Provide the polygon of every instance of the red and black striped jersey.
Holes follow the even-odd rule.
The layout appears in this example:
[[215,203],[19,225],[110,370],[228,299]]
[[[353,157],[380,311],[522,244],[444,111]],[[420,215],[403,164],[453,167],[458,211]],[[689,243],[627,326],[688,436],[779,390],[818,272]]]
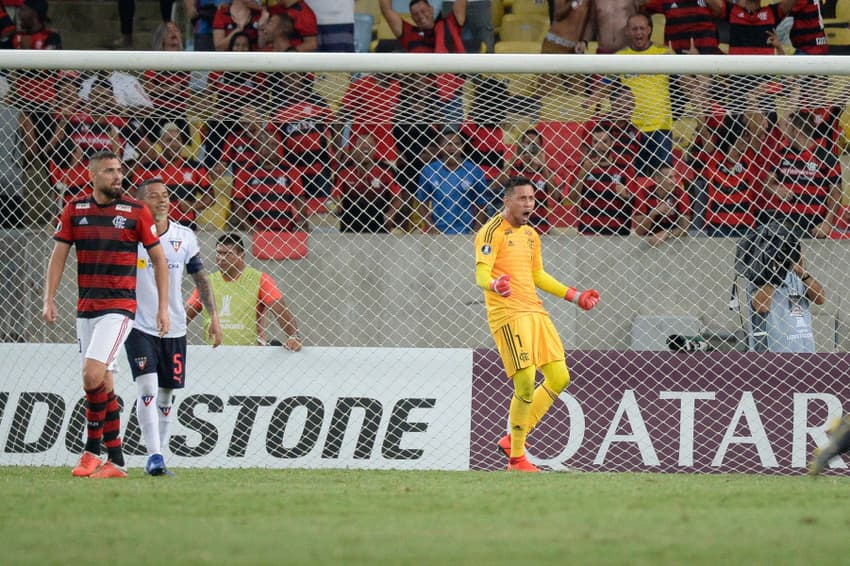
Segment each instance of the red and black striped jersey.
[[233,200],[239,202],[245,210],[252,229],[290,232],[297,231],[300,212],[295,205],[295,200],[303,196],[304,192],[299,173],[293,168],[282,166],[267,169],[249,165],[239,170],[234,180]]
[[152,215],[144,204],[132,198],[122,197],[107,205],[99,205],[92,196],[73,199],[61,212],[54,236],[55,240],[76,246],[79,292],[77,310],[79,318],[93,318],[109,313],[119,313],[134,319],[136,308],[136,273],[139,242],[149,249],[159,244],[156,228]]
[[801,52],[808,54],[828,54],[828,48],[820,6],[820,0],[797,0],[790,14],[794,19],[790,34],[790,39],[793,46]]
[[257,149],[254,144],[254,137],[240,129],[240,130],[228,133],[225,139],[222,157],[225,162],[232,165],[235,174],[244,167],[249,165],[255,161],[257,157]]
[[[214,30],[223,30],[226,36],[239,27],[234,21],[230,12],[230,3],[219,6],[214,16],[212,26]],[[262,10],[258,8],[249,7],[251,14],[250,22],[243,28],[239,30],[248,36],[252,50],[256,50],[258,44],[258,40],[260,21],[262,14]]]
[[[632,168],[613,163],[609,165],[598,165],[593,167],[583,179],[578,179],[581,197],[577,203],[579,212],[579,232],[583,234],[612,235],[628,235],[631,230],[631,224],[636,188],[633,184],[634,172]],[[629,197],[623,199],[617,191],[619,184],[629,188]]]
[[707,185],[707,202],[705,216],[706,223],[712,226],[754,227],[755,219],[753,208],[753,187],[755,179],[753,170],[754,153],[749,153],[734,161],[717,152],[701,171]]
[[786,15],[782,10],[779,4],[768,4],[753,12],[747,11],[743,6],[724,1],[724,14],[729,24],[729,54],[755,54],[774,55],[775,48],[767,43],[769,35]]
[[268,127],[275,131],[284,146],[284,158],[286,162],[298,168],[303,175],[314,175],[320,173],[328,165],[330,158],[327,144],[331,134],[329,125],[334,116],[325,102],[317,98],[312,98],[307,100],[293,103],[280,109],[275,116],[274,123]]
[[304,37],[318,36],[318,29],[317,18],[314,11],[302,0],[300,0],[287,7],[281,0],[269,8],[270,14],[284,13],[290,17],[293,21],[293,33],[289,38],[291,46],[295,47],[303,43]]
[[702,53],[720,53],[715,16],[704,0],[649,0],[645,6],[646,10],[651,13],[659,13],[664,15],[666,20],[664,34],[665,45],[672,45],[673,50],[677,52],[690,49],[692,38],[696,48]]
[[837,155],[841,152],[841,148],[838,142],[842,128],[840,121],[844,108],[840,106],[828,106],[816,108],[804,108],[799,111],[808,115],[810,119],[815,126],[815,134],[812,139],[819,145],[829,148]]
[[813,147],[801,150],[787,145],[781,153],[776,172],[776,178],[779,183],[790,189],[793,194],[792,199],[782,200],[772,194],[766,205],[767,210],[778,211],[788,216],[793,222],[800,216],[812,219],[825,217],[828,212],[828,196],[833,187],[840,186],[842,182],[840,162],[833,152],[822,146],[815,144]]

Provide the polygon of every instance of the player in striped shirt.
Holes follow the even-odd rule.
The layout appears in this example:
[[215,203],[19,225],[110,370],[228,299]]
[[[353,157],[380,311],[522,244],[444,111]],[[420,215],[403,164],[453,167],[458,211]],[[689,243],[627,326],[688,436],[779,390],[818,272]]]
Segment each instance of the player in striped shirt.
[[[82,361],[83,386],[86,398],[87,441],[78,465],[72,471],[73,476],[99,478],[126,477],[120,434],[120,409],[113,388],[113,373],[116,369],[115,358],[131,329],[136,309],[136,271],[139,242],[145,246],[154,265],[158,298],[156,326],[161,336],[169,331],[168,300],[168,270],[165,254],[160,246],[155,224],[150,212],[140,201],[122,196],[123,165],[115,153],[97,152],[90,160],[90,172],[93,189],[92,195],[72,200],[62,211],[54,235],[55,244],[47,269],[42,317],[49,324],[55,323],[58,317],[55,295],[72,245],[76,246],[79,295],[76,326]],[[109,457],[104,463],[100,457],[102,440]]]
[[[535,205],[533,184],[528,178],[514,178],[508,181],[504,194],[504,210],[489,220],[476,235],[476,284],[484,290],[489,325],[508,376],[513,380],[514,389],[509,416],[511,433],[498,441],[498,446],[510,458],[507,470],[530,472],[540,471],[525,456],[525,440],[528,433],[535,427],[570,381],[561,340],[537,293],[536,288],[575,303],[584,310],[591,310],[599,302],[599,293],[593,289],[580,292],[559,282],[543,269],[539,234],[528,223]],[[535,389],[534,384],[537,367],[544,374],[544,383]]]

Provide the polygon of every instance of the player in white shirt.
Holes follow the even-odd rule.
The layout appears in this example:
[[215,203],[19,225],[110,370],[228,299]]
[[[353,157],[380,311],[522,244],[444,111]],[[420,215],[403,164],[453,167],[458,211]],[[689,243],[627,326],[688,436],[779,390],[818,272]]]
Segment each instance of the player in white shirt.
[[168,332],[161,338],[156,326],[157,295],[152,266],[146,250],[140,246],[137,274],[137,309],[134,327],[124,345],[138,392],[137,415],[148,455],[145,472],[151,476],[172,475],[165,466],[162,449],[168,445],[172,419],[171,412],[174,400],[173,390],[183,388],[185,384],[186,354],[186,316],[181,290],[184,270],[193,278],[204,306],[211,314],[209,334],[213,348],[221,344],[222,335],[211,285],[202,264],[197,238],[190,228],[169,220],[170,202],[168,189],[160,177],[143,181],[136,190],[136,198],[146,204],[152,213],[168,263],[169,293],[169,315],[173,323]]

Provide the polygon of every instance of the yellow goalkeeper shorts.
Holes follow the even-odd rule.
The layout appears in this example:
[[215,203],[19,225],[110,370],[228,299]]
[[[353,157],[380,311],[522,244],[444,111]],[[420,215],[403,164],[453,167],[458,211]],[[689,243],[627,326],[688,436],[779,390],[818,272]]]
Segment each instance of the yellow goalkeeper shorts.
[[514,320],[503,326],[493,334],[494,339],[508,377],[512,377],[517,370],[532,366],[538,367],[554,361],[565,360],[565,354],[562,342],[548,314],[531,313]]

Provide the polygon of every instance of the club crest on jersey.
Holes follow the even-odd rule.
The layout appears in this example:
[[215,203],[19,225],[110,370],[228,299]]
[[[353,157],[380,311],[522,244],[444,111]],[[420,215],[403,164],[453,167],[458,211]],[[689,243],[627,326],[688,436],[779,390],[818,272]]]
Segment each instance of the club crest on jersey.
[[143,356],[139,356],[141,357],[135,357],[134,360],[137,366],[140,370],[144,370],[147,365],[147,357]]
[[152,401],[154,397],[153,395],[143,395],[141,398],[145,407],[149,406]]
[[488,255],[492,252],[492,248],[489,244],[485,244],[481,247],[481,251],[482,255]]
[[114,217],[112,222],[114,227],[117,229],[123,229],[125,228],[127,219],[124,217],[119,215],[119,216]]
[[182,245],[182,240],[170,240],[170,243],[175,252],[179,252],[180,249]]
[[116,211],[126,212],[130,212],[133,210],[132,209],[129,205],[119,204],[115,206]]

